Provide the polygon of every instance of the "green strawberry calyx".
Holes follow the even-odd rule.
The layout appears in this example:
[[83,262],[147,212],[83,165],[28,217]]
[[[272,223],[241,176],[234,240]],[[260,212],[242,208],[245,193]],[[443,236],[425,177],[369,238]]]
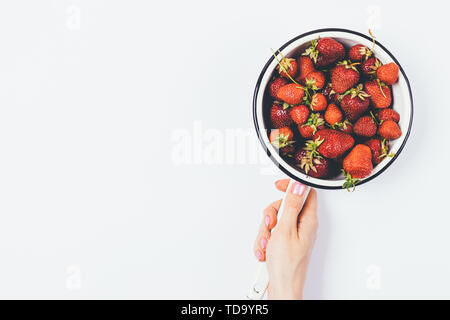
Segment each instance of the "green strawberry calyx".
[[311,77],[312,78],[307,79],[306,77],[306,85],[307,87],[312,89],[313,91],[317,91],[319,89],[316,85],[316,80]]
[[345,69],[351,69],[359,73],[358,69],[355,67],[361,63],[359,62],[352,62],[348,60],[344,60],[339,62],[338,61],[337,65],[340,65],[345,67]]
[[317,46],[318,42],[320,39],[320,37],[316,38],[318,39],[311,40],[311,46],[307,48],[305,52],[301,55],[305,56],[309,56],[316,64],[317,62],[317,60],[319,52],[318,53]]
[[322,157],[317,150],[319,146],[323,143],[324,139],[324,138],[319,137],[314,140],[307,140],[303,149],[307,151],[308,155],[312,158],[322,158]]
[[343,128],[345,131],[347,128],[347,126],[352,125],[351,122],[346,119],[342,122],[339,122],[332,125],[328,125],[330,126],[330,128],[334,129]]
[[365,46],[361,47],[360,47],[359,51],[360,55],[364,56],[366,61],[372,54],[372,50]]
[[285,135],[283,134],[279,134],[277,138],[273,141],[272,140],[272,144],[275,148],[280,149],[291,145],[295,143],[295,141],[294,140],[290,140],[290,134]]
[[376,73],[377,69],[381,66],[382,66],[382,65],[381,61],[377,58],[375,58],[375,62],[371,67],[370,65],[370,69],[373,70],[368,72],[369,74],[373,74]]
[[357,184],[361,182],[361,180],[352,178],[352,176],[343,169],[341,169],[341,171],[343,174],[346,180],[342,186],[343,189],[347,189],[348,192],[352,191],[353,192],[355,191],[356,187]]
[[317,173],[317,170],[315,166],[316,165],[322,164],[322,160],[323,158],[316,149],[323,143],[324,139],[320,139],[320,137],[319,137],[315,140],[307,140],[303,149],[307,151],[306,156],[302,158],[301,162],[298,166],[308,174],[309,171],[312,170]]
[[[306,88],[301,85],[291,77],[288,71],[287,72],[286,62],[283,62],[283,60],[288,61],[289,63],[289,67],[293,68],[292,67],[291,63],[289,62],[295,59],[289,59],[284,57],[284,56],[279,49],[277,55],[272,48],[271,50],[273,55],[278,64],[279,69],[280,69],[285,72],[285,73],[292,82],[293,83],[297,85],[305,91],[306,91]],[[278,57],[278,54],[281,56],[281,61]]]
[[372,41],[372,48],[370,49],[366,46],[364,46],[360,47],[359,52],[362,56],[365,56],[365,60],[367,60],[372,54],[375,47],[375,37],[372,33],[370,29],[368,31],[371,37]]
[[370,96],[367,92],[363,91],[363,84],[361,83],[355,87],[348,90],[337,98],[341,101],[344,96],[349,95],[352,99],[356,97],[357,97],[362,100],[366,100],[365,99],[370,97]]
[[391,152],[389,154],[389,142],[385,139],[383,139],[381,143],[381,148],[382,152],[380,156],[378,157],[381,159],[383,159],[387,157],[391,157],[391,158],[395,156],[395,153]]
[[289,108],[293,107],[293,105],[289,104],[288,103],[276,100],[275,99],[274,104],[278,104],[277,105],[282,107],[284,111],[285,110]]
[[320,113],[311,113],[311,114],[306,123],[301,126],[303,127],[310,126],[313,130],[313,134],[315,134],[317,130],[317,128],[325,124],[324,120],[321,116]]
[[291,107],[293,106],[285,102],[283,102],[282,107],[283,105],[283,110],[285,110],[289,108],[290,107]]
[[293,70],[292,61],[296,61],[295,60],[291,58],[287,58],[282,55],[280,51],[280,54],[282,57],[281,61],[279,62],[279,66],[278,66],[280,74],[283,72],[287,73],[285,74],[289,74],[290,73],[286,72],[287,70],[291,71]]

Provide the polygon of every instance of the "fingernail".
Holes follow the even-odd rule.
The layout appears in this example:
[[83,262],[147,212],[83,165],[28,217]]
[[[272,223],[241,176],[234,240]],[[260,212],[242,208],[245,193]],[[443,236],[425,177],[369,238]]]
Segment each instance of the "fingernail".
[[265,223],[266,227],[269,227],[270,222],[270,218],[271,217],[267,216],[265,218]]
[[307,187],[299,182],[295,182],[291,190],[292,193],[298,195],[302,195],[304,192],[306,188]]
[[261,238],[260,241],[261,248],[264,250],[265,249],[267,244],[267,240],[265,238]]
[[261,260],[261,253],[258,249],[256,252],[256,256],[258,260]]

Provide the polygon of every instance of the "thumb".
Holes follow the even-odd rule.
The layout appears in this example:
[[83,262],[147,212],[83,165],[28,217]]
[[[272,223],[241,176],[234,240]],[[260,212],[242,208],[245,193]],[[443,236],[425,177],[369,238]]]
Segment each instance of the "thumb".
[[282,213],[281,217],[279,221],[279,226],[285,230],[293,231],[297,231],[298,216],[303,206],[305,198],[305,192],[308,187],[299,182],[295,181],[288,190],[284,200],[284,209]]

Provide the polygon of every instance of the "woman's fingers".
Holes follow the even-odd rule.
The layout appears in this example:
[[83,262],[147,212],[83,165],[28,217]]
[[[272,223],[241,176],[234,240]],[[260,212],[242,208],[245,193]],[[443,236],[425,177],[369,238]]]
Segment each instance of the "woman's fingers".
[[263,217],[262,221],[260,225],[259,232],[256,238],[254,245],[254,249],[255,255],[259,261],[265,261],[265,253],[268,241],[269,241],[271,233],[270,232],[277,223],[277,213],[280,206],[282,200],[278,200],[269,205],[263,212]]
[[260,261],[265,261],[265,256],[266,252],[267,244],[270,238],[270,231],[266,230],[264,231],[260,231],[255,241],[254,246],[254,250],[256,258]]
[[276,225],[277,221],[277,214],[281,204],[282,200],[278,200],[269,205],[263,212],[263,220],[261,224],[260,229],[267,229],[270,231]]
[[[302,224],[302,232],[308,233],[317,231],[317,223],[316,208],[317,204],[316,197],[316,193],[313,189],[310,195],[306,201],[304,199],[307,186],[295,181],[294,182],[284,200],[284,209],[282,217],[279,222],[280,227],[290,231],[295,235],[298,230],[298,223]],[[271,235],[271,231],[277,223],[277,216],[282,200],[278,200],[269,205],[263,212],[263,219],[260,225],[259,231],[254,244],[254,251],[256,258],[260,261],[265,261],[267,244]],[[290,179],[276,180],[276,188],[281,191],[287,191]],[[302,215],[298,218],[301,211]]]
[[280,191],[286,192],[284,191],[286,191],[289,184],[290,179],[284,179],[280,180],[277,180],[275,183],[276,188]]
[[279,228],[283,228],[284,230],[295,231],[295,235],[297,232],[298,216],[303,206],[304,202],[305,192],[307,187],[300,182],[294,181],[285,197],[284,202],[284,209],[281,217],[278,222]]

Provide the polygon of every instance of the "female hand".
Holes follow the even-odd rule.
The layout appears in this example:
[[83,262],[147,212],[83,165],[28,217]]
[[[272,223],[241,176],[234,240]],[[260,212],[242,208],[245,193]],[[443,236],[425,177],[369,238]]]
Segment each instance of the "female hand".
[[[277,214],[282,200],[275,201],[264,210],[264,215],[254,247],[256,257],[261,261],[266,261],[269,276],[268,299],[301,299],[306,278],[307,269],[316,237],[318,227],[317,210],[317,194],[315,190],[311,190],[302,210],[303,199],[305,194],[306,186],[298,182],[294,182],[285,198],[285,207],[280,219],[277,223]],[[281,191],[286,191],[290,180],[278,180],[275,186]],[[271,233],[276,224],[277,228]]]

